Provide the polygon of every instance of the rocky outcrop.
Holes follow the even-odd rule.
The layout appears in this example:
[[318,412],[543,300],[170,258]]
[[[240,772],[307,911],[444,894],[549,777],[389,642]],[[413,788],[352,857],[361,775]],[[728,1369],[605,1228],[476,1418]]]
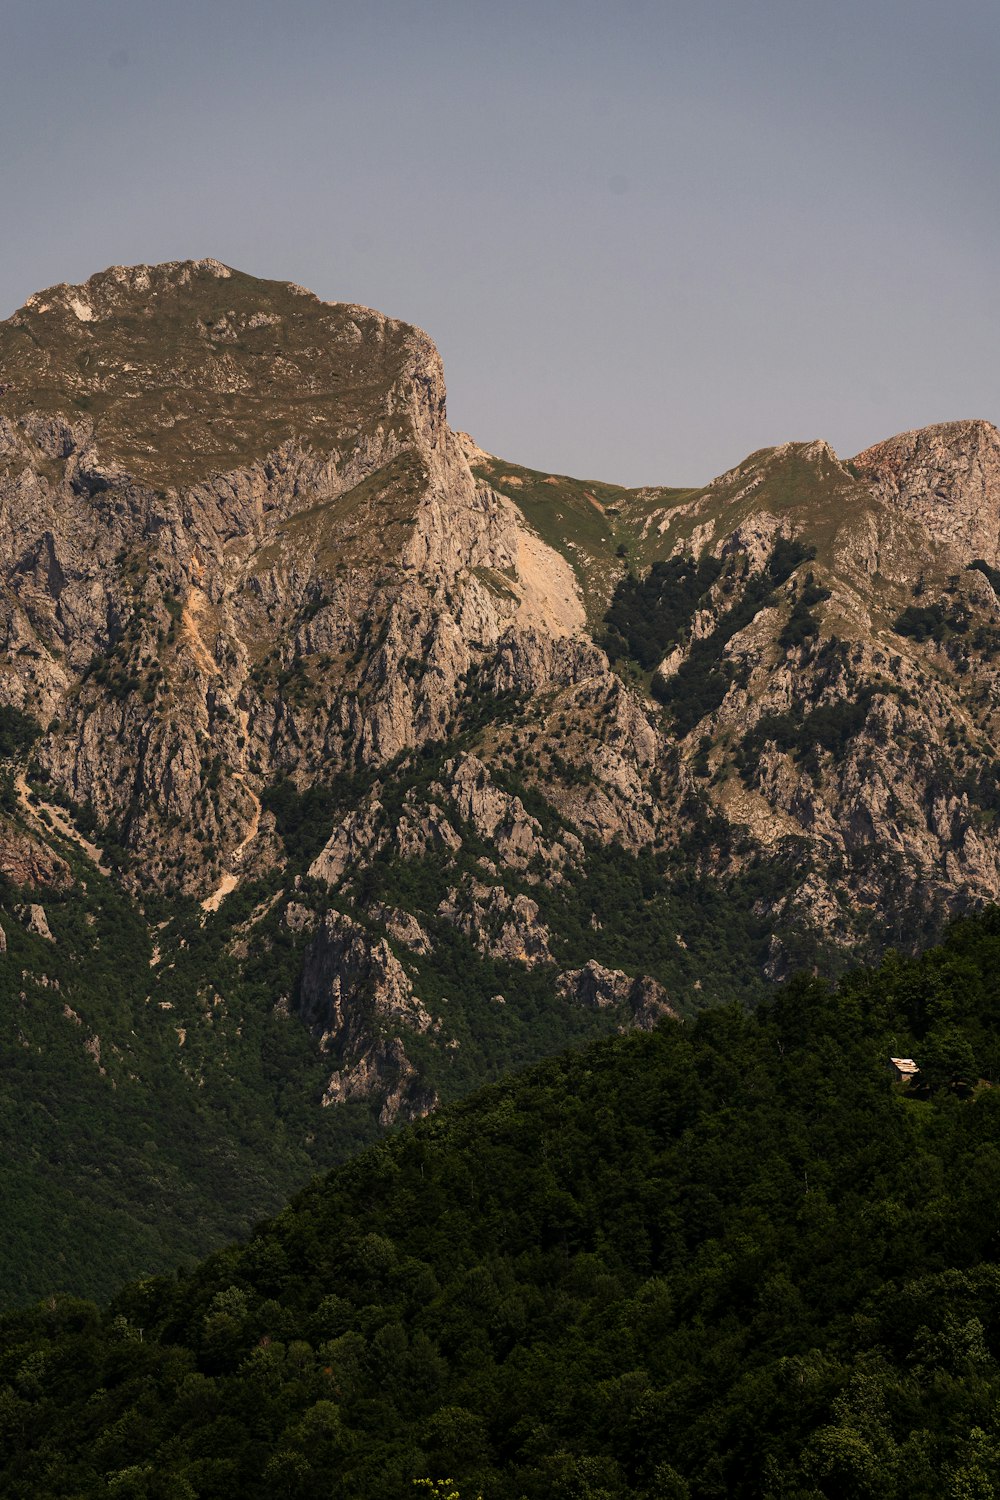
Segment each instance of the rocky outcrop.
[[467,755],[446,765],[447,789],[461,819],[472,827],[479,836],[495,848],[503,864],[513,871],[526,872],[535,863],[542,863],[549,879],[582,856],[583,847],[578,837],[566,830],[557,839],[545,839],[539,820],[527,812],[520,797],[495,785],[485,764],[475,756]]
[[537,902],[523,894],[512,894],[500,885],[488,886],[477,880],[469,880],[460,888],[452,888],[438,907],[438,915],[451,922],[471,939],[480,952],[500,960],[521,964],[528,968],[552,962],[549,931],[541,920]]
[[943,424],[901,434],[864,450],[851,461],[888,506],[916,522],[930,538],[950,548],[963,566],[979,558],[995,567],[1000,565],[1000,434],[991,422],[962,421]]
[[379,1102],[379,1123],[387,1127],[400,1119],[411,1120],[429,1113],[437,1103],[436,1095],[421,1082],[398,1037],[389,1037],[371,1047],[350,1064],[333,1072],[324,1091],[321,1102],[324,1108],[348,1103],[353,1101],[369,1103],[374,1099]]
[[20,830],[8,821],[0,820],[0,876],[19,888],[47,887],[53,889],[66,889],[71,883],[70,869],[64,860],[42,841]]
[[336,888],[350,868],[365,865],[385,844],[388,832],[381,826],[382,812],[381,804],[373,797],[361,807],[350,811],[335,827],[327,843],[308,868],[310,876]]
[[16,913],[27,930],[34,935],[53,943],[55,939],[50,929],[44,907],[38,904],[27,904],[15,908]]
[[400,909],[376,903],[370,909],[370,914],[374,920],[382,923],[393,940],[411,952],[423,958],[433,954],[433,944],[428,934],[412,914]]
[[313,1032],[322,1050],[339,1059],[324,1096],[326,1105],[359,1098],[378,1101],[380,1118],[386,1124],[397,1118],[412,1119],[428,1112],[436,1101],[434,1095],[421,1082],[405,1053],[403,1031],[427,1032],[434,1024],[433,1018],[413,992],[413,986],[385,938],[373,938],[359,923],[333,910],[326,915],[306,955],[301,984],[300,1014]]
[[598,1010],[616,1007],[624,1007],[636,1027],[650,1031],[662,1018],[678,1019],[677,1012],[670,1004],[665,989],[656,981],[648,976],[632,977],[621,971],[607,969],[591,958],[582,968],[561,973],[558,977],[556,987],[559,995],[575,1004]]
[[316,913],[310,908],[299,902],[292,901],[286,905],[283,915],[283,924],[289,931],[298,935],[311,932],[316,928],[318,921]]

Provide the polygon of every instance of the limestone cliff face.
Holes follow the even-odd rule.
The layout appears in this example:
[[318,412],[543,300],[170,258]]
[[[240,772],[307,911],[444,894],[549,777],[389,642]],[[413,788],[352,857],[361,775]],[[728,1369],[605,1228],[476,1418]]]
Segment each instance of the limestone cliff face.
[[47,844],[18,827],[10,819],[0,818],[0,876],[16,887],[28,890],[43,887],[65,890],[71,883],[70,867]]
[[549,944],[550,935],[540,918],[538,904],[525,894],[511,895],[502,885],[488,886],[477,880],[470,880],[461,888],[451,888],[438,907],[438,912],[473,940],[479,951],[490,956],[516,962],[528,968],[554,961]]
[[[817,938],[848,953],[929,930],[945,913],[1000,897],[1000,679],[1000,435],[985,422],[954,423],[898,436],[845,462],[818,440],[759,451],[700,491],[629,490],[517,469],[449,429],[441,359],[418,328],[202,261],[111,270],[37,295],[0,329],[0,710],[19,709],[43,731],[3,776],[0,874],[18,893],[70,883],[72,859],[102,866],[141,900],[197,899],[210,921],[234,891],[268,890],[227,949],[245,963],[274,908],[305,954],[279,1005],[298,1014],[330,1066],[325,1105],[362,1101],[385,1122],[433,1107],[427,1060],[459,1052],[441,991],[466,969],[546,996],[554,1015],[640,1025],[702,1002],[694,978],[683,996],[611,952],[600,909],[616,910],[612,862],[634,860],[651,923],[667,921],[657,900],[695,880],[749,893],[754,923],[768,931],[763,973],[780,978]],[[194,1022],[176,1028],[191,1056]]]
[[[518,686],[533,692],[556,667],[561,642],[581,633],[585,616],[571,568],[524,525],[510,500],[478,487],[447,422],[441,361],[425,334],[361,308],[327,306],[296,288],[254,281],[209,261],[151,268],[114,268],[81,287],[60,287],[36,297],[0,331],[0,565],[8,584],[0,601],[1,693],[59,729],[47,737],[38,760],[62,792],[116,828],[124,848],[137,854],[129,879],[202,896],[253,862],[260,792],[277,769],[301,777],[357,760],[379,764],[444,733],[455,716],[463,681],[482,654],[518,653]],[[551,650],[531,648],[539,633]]]
[[994,567],[1000,562],[1000,516],[997,501],[1000,491],[1000,435],[994,425],[980,420],[948,423],[898,435],[855,456],[854,465],[889,507],[915,521],[930,537],[951,549],[964,565],[981,558]]

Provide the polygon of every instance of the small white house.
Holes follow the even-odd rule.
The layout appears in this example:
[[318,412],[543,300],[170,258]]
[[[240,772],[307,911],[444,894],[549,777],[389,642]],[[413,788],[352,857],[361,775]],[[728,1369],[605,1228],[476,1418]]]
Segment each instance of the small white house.
[[909,1083],[920,1071],[914,1060],[906,1058],[889,1057],[889,1068],[895,1082]]

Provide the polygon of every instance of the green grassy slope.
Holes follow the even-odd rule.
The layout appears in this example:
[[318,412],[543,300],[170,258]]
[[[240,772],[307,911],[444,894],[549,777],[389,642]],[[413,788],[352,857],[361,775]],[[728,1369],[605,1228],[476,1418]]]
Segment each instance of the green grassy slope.
[[645,550],[641,540],[643,519],[651,508],[671,507],[697,492],[671,488],[637,492],[620,486],[534,471],[498,458],[477,460],[473,470],[478,480],[510,498],[545,542],[566,557],[576,572],[591,619],[599,619],[626,564],[625,559],[633,554],[644,556]]

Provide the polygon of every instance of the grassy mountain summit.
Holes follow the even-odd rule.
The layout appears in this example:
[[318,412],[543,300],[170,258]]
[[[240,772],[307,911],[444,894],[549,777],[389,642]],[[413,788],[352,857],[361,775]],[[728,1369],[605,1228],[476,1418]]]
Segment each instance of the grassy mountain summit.
[[15,420],[32,409],[47,416],[58,414],[82,432],[105,460],[154,485],[186,485],[267,459],[290,440],[304,440],[324,450],[345,449],[363,439],[373,413],[381,411],[395,386],[404,387],[417,349],[426,358],[430,343],[420,331],[364,308],[323,303],[300,286],[250,277],[210,259],[148,267],[112,267],[79,286],[57,286],[33,296],[0,330],[0,365],[5,369],[0,411]]
[[[0,1022],[10,1066],[6,1107],[7,1296],[58,1289],[106,1292],[125,1272],[168,1267],[276,1208],[293,1187],[383,1130],[574,1042],[749,997],[805,962],[838,970],[892,942],[914,948],[948,916],[1000,897],[996,654],[1000,635],[1000,437],[988,423],[956,423],[900,436],[844,463],[821,441],[762,450],[704,488],[633,490],[526,470],[449,429],[442,364],[426,334],[380,315],[202,261],[121,269],[39,294],[0,328]],[[114,1253],[94,1259],[95,1233]]]

